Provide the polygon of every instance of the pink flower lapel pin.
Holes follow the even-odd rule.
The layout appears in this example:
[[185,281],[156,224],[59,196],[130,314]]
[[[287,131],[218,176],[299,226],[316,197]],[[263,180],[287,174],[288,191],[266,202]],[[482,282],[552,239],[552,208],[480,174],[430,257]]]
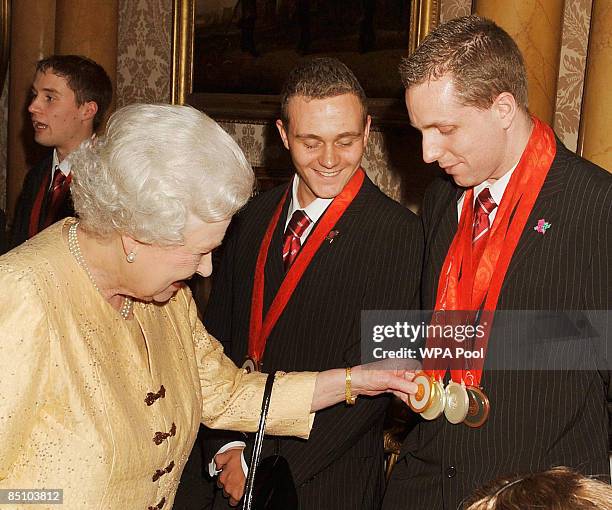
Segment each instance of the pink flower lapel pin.
[[339,235],[339,231],[335,230],[331,230],[328,234],[325,239],[326,240],[331,244],[337,237]]
[[534,228],[535,231],[541,234],[545,234],[547,230],[551,227],[551,224],[547,222],[543,217],[542,219],[538,220],[537,224]]

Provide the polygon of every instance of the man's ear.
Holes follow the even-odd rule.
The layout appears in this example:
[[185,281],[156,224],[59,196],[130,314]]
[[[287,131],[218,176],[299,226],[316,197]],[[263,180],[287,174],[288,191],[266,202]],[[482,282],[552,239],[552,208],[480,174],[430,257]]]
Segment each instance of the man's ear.
[[80,106],[81,113],[81,117],[83,121],[93,120],[98,111],[98,104],[94,101],[87,101]]
[[508,129],[512,124],[517,113],[518,106],[514,97],[510,92],[502,92],[496,98],[492,106],[504,129]]
[[278,130],[285,148],[289,150],[289,146],[287,132],[284,125],[282,120],[281,119],[277,119],[276,124],[276,126]]
[[364,131],[364,146],[366,146],[369,138],[371,122],[371,116],[367,115]]

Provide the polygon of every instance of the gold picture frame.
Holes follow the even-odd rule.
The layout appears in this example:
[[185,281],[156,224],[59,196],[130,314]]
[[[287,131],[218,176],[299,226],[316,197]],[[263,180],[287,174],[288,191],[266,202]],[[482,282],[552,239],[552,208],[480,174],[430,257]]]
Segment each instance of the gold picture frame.
[[[177,104],[190,104],[205,111],[218,120],[234,121],[239,120],[263,122],[276,118],[278,111],[278,103],[277,96],[246,94],[192,94],[193,66],[196,0],[173,0],[172,83],[172,103]],[[409,52],[412,52],[430,31],[438,25],[440,0],[412,0],[410,7]],[[397,99],[378,98],[369,101],[370,110],[374,119],[385,124],[406,123],[405,108],[398,108]]]
[[0,59],[0,94],[3,89],[7,73],[8,67],[10,43],[10,0],[0,0],[0,42],[1,46]]

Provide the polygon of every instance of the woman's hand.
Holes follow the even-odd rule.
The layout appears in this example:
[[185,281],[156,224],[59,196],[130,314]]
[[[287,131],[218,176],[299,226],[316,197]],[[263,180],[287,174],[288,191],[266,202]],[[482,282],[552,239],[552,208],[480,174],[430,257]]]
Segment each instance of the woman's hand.
[[392,393],[405,403],[408,403],[408,396],[417,392],[418,386],[413,381],[417,368],[416,366],[404,369],[392,368],[386,368],[378,362],[368,364],[356,366],[351,369],[351,387],[353,395],[361,395],[374,396],[383,393],[388,392]]
[[[397,360],[385,360],[355,367],[351,369],[351,392],[353,396],[362,395],[372,396],[388,392],[392,393],[403,401],[407,403],[408,395],[416,393],[417,385],[412,382],[415,372],[419,367],[418,362],[411,361],[398,365]],[[345,400],[346,376],[346,369],[335,369],[320,372],[317,376],[311,408],[312,413]]]

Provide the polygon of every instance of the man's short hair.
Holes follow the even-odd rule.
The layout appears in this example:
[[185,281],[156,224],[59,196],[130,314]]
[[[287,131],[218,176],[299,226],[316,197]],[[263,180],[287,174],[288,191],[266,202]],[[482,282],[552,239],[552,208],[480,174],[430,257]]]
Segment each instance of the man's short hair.
[[488,109],[501,92],[511,92],[520,108],[527,110],[528,100],[526,71],[520,50],[511,36],[491,20],[476,16],[465,16],[448,21],[429,34],[413,54],[402,60],[399,70],[404,87],[408,89],[413,86],[448,75],[452,78],[458,99],[464,104],[482,109]]
[[354,94],[360,101],[363,112],[364,124],[367,117],[367,102],[365,93],[359,82],[351,70],[343,63],[337,59],[329,57],[317,57],[304,61],[293,68],[284,84],[281,94],[281,119],[285,125],[288,125],[288,101],[295,96],[300,96],[312,99],[324,99],[345,94]]
[[112,82],[103,67],[87,57],[76,55],[53,55],[37,62],[36,72],[44,73],[49,71],[58,76],[65,78],[70,89],[75,93],[76,101],[79,106],[89,101],[97,102],[98,110],[93,120],[93,127],[95,131],[100,124],[104,115],[110,104],[112,97]]

